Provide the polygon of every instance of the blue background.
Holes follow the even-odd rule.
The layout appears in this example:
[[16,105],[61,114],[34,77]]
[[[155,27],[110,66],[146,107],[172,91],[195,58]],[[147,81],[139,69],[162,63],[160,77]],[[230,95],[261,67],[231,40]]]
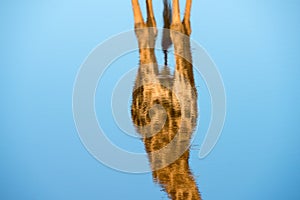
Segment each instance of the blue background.
[[[0,134],[0,199],[146,199],[159,199],[167,197],[152,181],[151,174],[132,175],[116,171],[102,165],[86,151],[77,134],[72,115],[72,92],[76,74],[81,64],[94,47],[112,35],[132,29],[133,21],[130,1],[72,1],[68,0],[54,1],[12,1],[0,2],[0,64],[1,119]],[[299,115],[300,37],[299,18],[300,2],[295,0],[280,1],[274,0],[259,1],[241,0],[217,1],[213,0],[207,1],[193,1],[192,20],[192,38],[202,44],[216,63],[223,78],[227,95],[227,114],[226,123],[221,137],[217,145],[208,157],[203,160],[198,159],[196,150],[192,150],[190,163],[203,198],[207,200],[224,199],[285,199],[296,200],[300,199],[299,187],[300,181]],[[154,1],[157,23],[162,26],[161,12],[163,3]],[[144,148],[141,142],[137,148]],[[202,141],[195,141],[197,146]]]

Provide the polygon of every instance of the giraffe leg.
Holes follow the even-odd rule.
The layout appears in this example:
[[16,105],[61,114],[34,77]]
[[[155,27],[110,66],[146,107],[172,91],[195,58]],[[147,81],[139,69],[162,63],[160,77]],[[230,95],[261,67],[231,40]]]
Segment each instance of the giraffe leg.
[[185,12],[183,21],[190,21],[190,16],[191,10],[192,0],[187,0],[186,3]]
[[186,3],[185,12],[183,22],[186,34],[189,35],[191,34],[190,17],[191,13],[192,0],[187,0]]
[[172,17],[172,21],[173,19],[172,23],[175,24],[181,23],[180,17],[180,13],[179,0],[173,0],[172,3],[173,1],[172,5],[173,3]]
[[138,24],[144,24],[144,22],[142,14],[138,0],[132,0],[132,5],[134,17],[134,21],[135,25]]
[[154,15],[154,13],[152,4],[152,0],[146,0],[147,14],[147,23],[148,27],[156,27],[156,23]]
[[[173,0],[172,3],[173,8],[172,9],[172,23],[170,29],[172,30],[171,33],[171,39],[173,34],[174,33],[173,31],[184,33],[184,27],[182,21],[181,23],[180,14],[180,9],[179,0]],[[175,46],[174,40],[173,42],[173,38],[172,40],[172,41]]]

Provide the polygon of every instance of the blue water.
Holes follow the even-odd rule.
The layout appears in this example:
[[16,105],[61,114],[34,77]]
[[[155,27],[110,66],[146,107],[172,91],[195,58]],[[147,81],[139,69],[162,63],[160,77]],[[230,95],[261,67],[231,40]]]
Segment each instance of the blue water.
[[[101,164],[86,151],[77,134],[72,113],[72,94],[75,78],[81,64],[93,48],[112,35],[132,29],[133,21],[130,1],[72,1],[66,0],[54,1],[1,1],[0,6],[0,45],[1,66],[0,71],[1,110],[0,147],[1,162],[0,169],[0,199],[150,199],[166,199],[166,195],[152,181],[151,173],[137,175],[122,173],[111,169]],[[223,199],[285,199],[296,200],[300,198],[298,187],[300,183],[300,151],[299,144],[300,140],[298,124],[300,111],[299,70],[300,35],[299,18],[300,2],[290,0],[286,1],[194,1],[192,12],[192,37],[206,49],[217,65],[224,81],[227,98],[227,117],[222,135],[217,145],[208,157],[199,161],[197,148],[202,142],[204,129],[199,123],[200,135],[196,137],[195,148],[191,153],[190,163],[203,198],[208,200]],[[199,97],[201,119],[205,125],[208,118],[207,98],[202,101]],[[162,2],[158,6],[154,3],[158,26],[162,26],[161,12]],[[136,139],[135,146],[129,145],[129,149],[142,152],[143,144]],[[200,77],[196,83],[206,96],[207,92]],[[113,141],[118,142],[118,137],[112,136]],[[121,142],[122,147],[126,148],[126,142]],[[136,54],[130,56],[138,58]]]

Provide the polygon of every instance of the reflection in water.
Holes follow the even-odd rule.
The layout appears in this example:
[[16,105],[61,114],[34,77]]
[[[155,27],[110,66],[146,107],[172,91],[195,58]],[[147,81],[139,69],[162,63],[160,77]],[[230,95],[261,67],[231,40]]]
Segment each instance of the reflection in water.
[[[171,11],[167,0],[164,1],[164,27],[172,29],[169,31],[164,31],[162,45],[165,55],[165,65],[162,70],[159,70],[155,55],[154,46],[157,33],[155,19],[153,14],[152,1],[147,0],[147,19],[146,24],[143,20],[138,0],[132,0],[135,24],[135,29],[139,47],[139,69],[136,77],[131,110],[133,122],[137,130],[142,137],[152,170],[154,181],[160,184],[163,189],[168,193],[169,198],[174,199],[201,199],[197,186],[189,166],[189,146],[192,134],[196,125],[197,117],[197,92],[195,86],[191,59],[190,42],[189,37],[191,32],[190,25],[190,18],[191,0],[187,0],[186,5],[185,13],[183,21],[180,20],[180,12],[178,0],[173,0],[173,11]],[[167,50],[173,42],[173,46],[174,44],[176,65],[174,75],[171,75],[169,67],[167,65]]]

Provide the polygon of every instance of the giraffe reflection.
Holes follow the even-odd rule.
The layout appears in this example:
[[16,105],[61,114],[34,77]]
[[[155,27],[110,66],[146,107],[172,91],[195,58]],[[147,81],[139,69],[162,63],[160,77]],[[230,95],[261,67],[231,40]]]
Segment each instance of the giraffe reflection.
[[[189,37],[191,33],[190,24],[190,18],[191,0],[187,0],[184,19],[180,21],[180,12],[178,0],[173,0],[173,4],[172,14],[168,2],[164,0],[164,28],[168,28],[172,31],[164,31],[162,45],[165,55],[165,65],[160,72],[156,59],[154,47],[157,33],[156,24],[151,0],[146,0],[147,10],[147,19],[144,23],[138,0],[132,0],[133,9],[135,24],[135,30],[139,47],[139,67],[135,82],[131,111],[133,123],[135,124],[137,130],[142,137],[152,170],[153,179],[168,193],[169,198],[186,200],[191,199],[201,199],[197,186],[189,166],[189,145],[193,131],[196,125],[197,117],[197,92],[195,87]],[[167,48],[173,43],[175,51],[175,59],[176,63],[174,75],[171,75],[169,67],[167,65]],[[173,141],[174,143],[163,151],[158,151],[168,146]]]

